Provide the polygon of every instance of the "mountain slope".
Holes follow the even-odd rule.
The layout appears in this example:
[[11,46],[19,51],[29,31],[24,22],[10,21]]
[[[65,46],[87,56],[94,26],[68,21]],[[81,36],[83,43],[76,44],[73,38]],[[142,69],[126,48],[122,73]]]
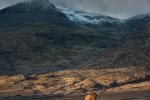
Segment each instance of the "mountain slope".
[[[0,68],[0,73],[6,74],[11,73],[23,73],[27,74],[34,73],[40,73],[68,69],[72,69],[81,64],[91,59],[97,57],[95,56],[100,55],[105,51],[115,46],[121,37],[119,33],[110,31],[110,32],[102,30],[102,28],[85,27],[81,27],[81,26],[71,22],[63,13],[59,11],[51,4],[46,8],[42,8],[41,1],[34,0],[31,2],[26,2],[20,3],[4,9],[0,10]],[[37,3],[36,6],[33,2],[38,2]]]
[[[34,73],[42,73],[51,71],[55,71],[68,69],[72,69],[76,68],[81,65],[82,68],[88,67],[95,68],[125,66],[143,66],[147,66],[149,63],[149,28],[149,17],[144,18],[140,21],[136,19],[129,20],[125,20],[123,23],[114,18],[111,18],[106,16],[98,15],[98,19],[95,14],[93,15],[83,12],[75,12],[80,15],[81,15],[91,21],[96,20],[106,19],[103,23],[104,24],[92,25],[91,22],[87,24],[80,22],[71,21],[66,13],[63,13],[58,10],[58,7],[56,7],[47,0],[34,0],[30,2],[17,3],[19,4],[8,7],[4,9],[0,10],[0,74],[17,73],[23,73],[27,74]],[[46,2],[47,6],[43,6]],[[116,24],[113,23],[116,22]]]
[[127,20],[126,29],[127,27],[130,31],[130,33],[126,34],[120,42],[120,45],[107,52],[103,54],[103,56],[98,57],[86,63],[81,65],[80,67],[98,68],[111,67],[126,67],[130,66],[139,67],[145,67],[149,69],[150,67],[150,52],[149,54],[150,48],[150,19],[149,14],[145,14],[147,15],[138,15],[131,18]]

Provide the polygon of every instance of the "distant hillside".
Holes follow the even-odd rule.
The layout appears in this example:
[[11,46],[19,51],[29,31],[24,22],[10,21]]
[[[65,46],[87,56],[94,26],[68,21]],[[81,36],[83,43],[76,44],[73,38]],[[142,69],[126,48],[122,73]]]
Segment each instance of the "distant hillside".
[[143,28],[148,29],[150,25],[150,11],[149,13],[138,15],[136,15],[126,20],[127,21],[127,25],[131,28],[129,29],[134,29],[138,31],[139,30],[143,30]]

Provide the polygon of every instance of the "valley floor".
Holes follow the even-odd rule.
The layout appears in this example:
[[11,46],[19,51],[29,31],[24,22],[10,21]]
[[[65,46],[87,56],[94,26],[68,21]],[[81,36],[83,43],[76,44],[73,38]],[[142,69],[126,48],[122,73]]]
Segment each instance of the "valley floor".
[[[143,90],[141,91],[132,91],[116,92],[109,92],[103,93],[99,95],[97,100],[150,100],[150,90]],[[80,95],[68,96],[56,98],[53,98],[49,96],[21,96],[17,95],[19,96],[0,96],[0,100],[84,100],[85,95]]]

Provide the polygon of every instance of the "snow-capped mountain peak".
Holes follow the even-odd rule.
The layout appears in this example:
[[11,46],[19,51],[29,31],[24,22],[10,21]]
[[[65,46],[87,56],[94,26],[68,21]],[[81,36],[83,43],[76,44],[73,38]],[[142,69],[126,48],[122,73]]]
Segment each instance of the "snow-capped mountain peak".
[[122,21],[120,20],[119,19],[108,16],[105,16],[100,14],[90,13],[82,11],[71,9],[64,6],[61,6],[55,5],[57,9],[64,13],[68,18],[70,20],[74,22],[79,23],[89,24],[98,25],[106,23],[110,23],[110,24],[114,23],[118,23]]

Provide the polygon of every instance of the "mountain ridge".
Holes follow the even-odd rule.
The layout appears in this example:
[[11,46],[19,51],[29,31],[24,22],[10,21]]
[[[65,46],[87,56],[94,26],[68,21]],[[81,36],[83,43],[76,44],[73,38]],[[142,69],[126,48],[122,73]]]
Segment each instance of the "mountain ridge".
[[64,6],[61,6],[55,5],[57,9],[64,13],[68,18],[69,20],[82,25],[86,25],[90,24],[96,26],[105,26],[105,24],[108,25],[108,24],[113,26],[114,25],[118,26],[116,25],[123,23],[123,21],[116,18],[115,18],[108,16],[100,14],[92,13],[88,13],[83,11],[71,9]]

